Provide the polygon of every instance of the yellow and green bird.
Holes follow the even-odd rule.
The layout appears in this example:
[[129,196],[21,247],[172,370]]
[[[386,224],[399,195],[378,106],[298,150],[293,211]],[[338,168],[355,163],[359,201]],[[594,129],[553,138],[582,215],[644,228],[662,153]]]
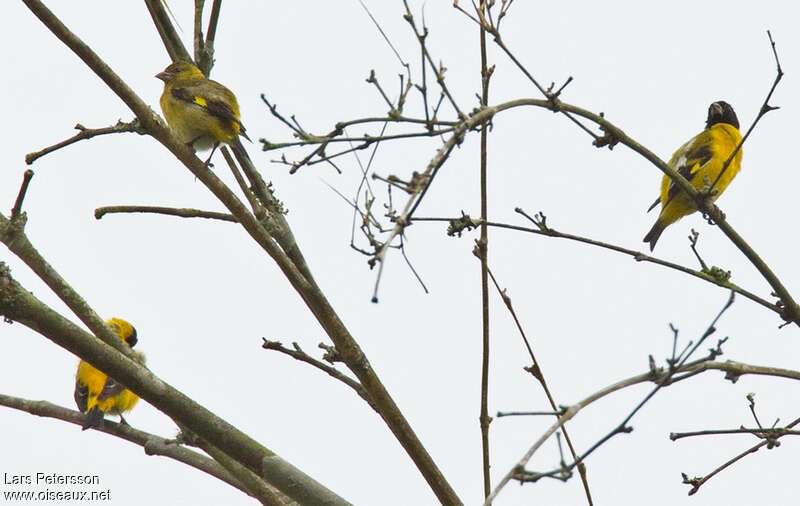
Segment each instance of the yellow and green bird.
[[250,140],[241,121],[239,105],[235,95],[227,88],[218,82],[208,79],[199,68],[190,62],[179,61],[169,65],[166,69],[155,76],[164,82],[164,89],[160,99],[160,105],[169,126],[181,141],[192,146],[196,150],[205,150],[217,147],[220,143],[234,144],[240,135]]
[[[741,169],[742,149],[738,150],[723,174],[722,170],[725,163],[742,139],[737,116],[732,107],[725,101],[716,101],[709,106],[705,129],[683,145],[672,156],[667,164],[688,180],[692,186],[700,192],[712,190],[711,199],[715,201],[725,190]],[[698,210],[696,202],[676,185],[668,176],[664,174],[661,184],[660,197],[649,207],[648,212],[660,203],[661,211],[657,220],[643,240],[650,244],[651,252],[665,228],[682,218]]]
[[[139,397],[109,376],[82,359],[78,366],[74,394],[74,399],[79,410],[87,415],[83,428],[85,430],[91,427],[97,427],[102,424],[105,414],[119,415],[122,423],[128,425],[121,413],[129,411],[138,403]],[[132,349],[138,341],[136,329],[128,322],[119,318],[112,318],[105,323]],[[134,352],[134,359],[141,364],[145,364],[145,356],[139,352]]]

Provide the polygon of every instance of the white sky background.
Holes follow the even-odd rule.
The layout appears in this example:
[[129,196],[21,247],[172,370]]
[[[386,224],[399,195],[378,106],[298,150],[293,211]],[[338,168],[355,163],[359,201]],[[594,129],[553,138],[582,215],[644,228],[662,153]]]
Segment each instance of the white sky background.
[[[113,215],[96,222],[92,210],[102,205],[143,204],[223,210],[205,188],[154,140],[127,133],[85,141],[40,159],[25,205],[30,239],[102,316],[122,316],[135,324],[151,370],[355,504],[433,504],[436,497],[378,416],[350,390],[308,366],[260,348],[262,337],[297,342],[314,354],[325,335],[273,263],[233,224],[147,215]],[[708,103],[722,98],[734,105],[744,129],[752,122],[775,74],[765,29],[773,32],[786,75],[772,102],[782,108],[764,118],[746,145],[742,172],[719,203],[731,222],[798,297],[800,290],[795,234],[800,178],[795,154],[800,41],[793,2],[535,2],[517,0],[504,24],[505,41],[543,84],[575,77],[562,99],[599,112],[664,158],[703,127]],[[479,264],[471,254],[474,232],[457,239],[446,237],[444,224],[417,224],[408,230],[408,252],[432,293],[425,296],[398,254],[389,255],[378,306],[369,302],[375,274],[348,246],[352,211],[322,180],[351,195],[360,179],[354,157],[342,159],[343,176],[321,163],[291,176],[254,145],[249,151],[290,211],[289,220],[319,283],[451,484],[467,504],[478,504],[482,495],[479,428],[480,338]],[[558,403],[569,404],[612,382],[646,371],[648,353],[662,362],[671,350],[670,321],[680,328],[683,343],[700,335],[728,296],[723,290],[685,275],[579,244],[492,229],[489,262],[516,305]],[[250,137],[287,141],[290,135],[258,99],[261,91],[315,134],[329,131],[336,121],[386,113],[385,103],[364,79],[373,68],[389,93],[396,94],[399,64],[357,2],[224,2],[212,76],[237,92]],[[586,462],[595,504],[787,504],[795,501],[796,440],[784,439],[779,449],[748,456],[688,498],[679,474],[702,475],[754,443],[753,437],[735,436],[668,441],[669,431],[753,426],[744,395],[754,391],[761,420],[785,423],[799,416],[800,390],[786,380],[745,377],[733,386],[718,373],[709,373],[661,392],[633,421],[634,433],[616,437]],[[600,151],[566,118],[527,108],[498,115],[490,140],[490,218],[527,226],[512,210],[544,211],[553,227],[645,251],[641,240],[656,218],[643,212],[657,195],[661,173],[625,147]],[[133,117],[120,100],[19,2],[5,2],[0,19],[4,148],[0,152],[0,208],[11,209],[24,169],[23,155],[71,136],[75,123],[96,128]],[[97,473],[116,504],[253,504],[237,490],[169,459],[145,456],[141,448],[100,433],[0,408],[0,473]],[[47,4],[155,109],[163,84],[154,77],[169,61],[142,2],[52,2]],[[76,358],[21,325],[1,325],[0,384],[3,393],[71,406]],[[723,359],[798,369],[798,327],[777,330],[778,316],[741,297],[720,324],[716,337],[730,336]],[[447,80],[464,110],[473,109],[479,87],[478,30],[445,1],[425,4],[431,52],[448,67]],[[510,317],[492,292],[491,411],[546,409],[540,386],[521,368],[529,362]],[[701,232],[700,248],[707,262],[733,271],[733,281],[768,298],[770,287],[720,232],[695,214],[665,231],[655,254],[694,267],[686,237],[692,226]],[[478,215],[478,135],[472,133],[438,175],[417,216],[452,216],[463,210]],[[540,418],[495,419],[491,430],[493,481],[499,479],[552,420]],[[652,387],[648,385],[621,392],[583,412],[569,427],[577,447],[583,450],[617,424]],[[406,176],[425,167],[439,141],[409,141],[380,145],[373,167],[378,174]],[[585,504],[578,476],[566,484],[550,481],[506,488],[496,504]],[[418,47],[402,16],[401,1],[367,3],[418,79]],[[494,71],[490,103],[539,95],[508,59],[489,45]],[[66,307],[5,248],[0,255],[23,285],[67,315]],[[171,437],[176,429],[169,419],[143,402],[127,418],[134,427]],[[549,470],[559,459],[553,441],[535,456],[530,469]],[[172,2],[187,43],[191,37],[191,1]],[[406,113],[421,115],[419,95],[412,93]],[[231,180],[219,157],[216,173]]]

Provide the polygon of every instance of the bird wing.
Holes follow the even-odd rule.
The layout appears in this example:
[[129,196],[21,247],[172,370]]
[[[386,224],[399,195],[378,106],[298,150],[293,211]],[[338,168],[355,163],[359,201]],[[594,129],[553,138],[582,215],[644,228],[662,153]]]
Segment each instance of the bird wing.
[[250,140],[246,133],[246,129],[239,118],[238,104],[233,93],[222,85],[214,81],[208,80],[200,84],[180,83],[172,87],[171,93],[175,98],[203,108],[212,116],[224,121],[237,124],[240,128],[240,135]]
[[116,395],[122,392],[125,388],[124,386],[116,381],[112,377],[107,377],[106,382],[102,390],[98,396],[98,400],[104,400]]
[[76,381],[74,392],[74,399],[78,408],[82,412],[86,412],[88,404],[89,390],[88,386],[78,381]]
[[[711,145],[712,139],[710,133],[706,130],[696,136],[677,150],[670,160],[669,165],[696,187],[698,187],[694,180],[702,173],[702,169],[713,157],[713,153]],[[680,187],[673,181],[670,182],[663,204],[665,207],[680,191]]]

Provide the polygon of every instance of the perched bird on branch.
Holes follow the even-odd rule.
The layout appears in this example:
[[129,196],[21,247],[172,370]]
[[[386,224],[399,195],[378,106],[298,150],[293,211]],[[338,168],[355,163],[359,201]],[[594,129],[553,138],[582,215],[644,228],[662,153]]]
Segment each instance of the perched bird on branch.
[[[119,415],[122,423],[128,425],[121,413],[129,411],[137,404],[139,397],[134,393],[87,362],[81,360],[78,366],[74,394],[74,398],[78,408],[82,412],[88,414],[82,430],[102,425],[105,414]],[[105,323],[132,349],[137,343],[137,333],[135,328],[128,322],[119,318],[112,318]],[[134,352],[134,359],[141,364],[145,364],[145,358],[142,353]]]
[[240,135],[250,140],[240,119],[240,109],[235,95],[227,88],[218,82],[207,79],[200,69],[190,62],[179,61],[169,65],[166,69],[155,76],[166,83],[160,99],[160,105],[169,126],[181,141],[200,151],[212,148],[211,156],[220,143],[236,144]]
[[[732,107],[724,101],[716,101],[709,106],[705,129],[683,145],[673,155],[667,164],[688,180],[698,192],[708,192],[713,202],[724,192],[741,168],[742,152],[740,148],[723,172],[724,165],[742,139],[739,129],[739,121]],[[682,218],[698,210],[697,203],[665,174],[661,183],[660,197],[649,207],[648,212],[660,203],[661,211],[657,220],[643,240],[650,244],[651,252],[665,228]]]

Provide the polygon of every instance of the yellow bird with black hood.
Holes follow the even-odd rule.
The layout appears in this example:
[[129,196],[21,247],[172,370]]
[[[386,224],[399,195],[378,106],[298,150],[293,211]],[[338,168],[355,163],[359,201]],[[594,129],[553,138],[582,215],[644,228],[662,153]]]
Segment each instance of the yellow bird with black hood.
[[[738,150],[723,173],[724,165],[741,141],[738,118],[731,105],[724,101],[716,101],[709,106],[705,129],[683,145],[672,156],[667,164],[688,180],[698,192],[711,191],[711,198],[714,202],[725,190],[741,169],[742,149]],[[657,220],[642,241],[649,243],[652,251],[665,228],[682,218],[698,210],[696,202],[676,185],[668,176],[662,176],[660,196],[648,210],[648,212],[660,203],[661,211]]]

